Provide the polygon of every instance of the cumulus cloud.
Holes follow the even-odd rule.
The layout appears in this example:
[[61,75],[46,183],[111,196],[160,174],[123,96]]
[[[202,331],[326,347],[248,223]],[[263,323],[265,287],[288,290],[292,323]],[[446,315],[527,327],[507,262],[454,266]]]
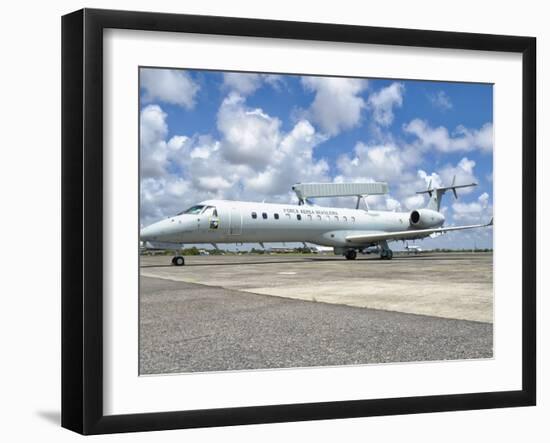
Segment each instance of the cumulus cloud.
[[200,88],[187,72],[182,70],[158,69],[142,68],[140,72],[140,82],[141,86],[144,90],[143,101],[148,102],[159,101],[180,106],[191,110],[195,104],[195,97]]
[[424,181],[427,189],[429,188],[442,187],[443,185],[441,178],[437,173],[433,172],[431,174],[427,174],[424,170],[418,170],[417,173],[418,177]]
[[435,149],[439,151],[449,153],[449,152],[470,151],[478,149],[485,152],[491,152],[493,148],[493,127],[491,123],[486,123],[479,129],[468,129],[460,124],[451,134],[443,125],[433,129],[425,120],[415,119],[403,126],[403,130],[407,133],[416,136],[420,148],[425,150],[430,149]]
[[351,129],[359,124],[361,117],[361,112],[366,105],[364,100],[360,95],[363,90],[365,90],[368,84],[366,80],[360,79],[317,77],[302,77],[302,83],[305,88],[315,93],[315,97],[311,105],[305,112],[305,117],[316,125],[326,134],[332,136],[336,135],[345,130]]
[[425,198],[424,194],[416,194],[405,198],[403,202],[403,206],[408,210],[416,209],[421,208],[425,206]]
[[233,91],[245,96],[249,95],[253,93],[262,86],[264,82],[278,90],[284,82],[280,75],[270,74],[242,73],[223,73],[223,86],[231,91]]
[[453,108],[453,105],[449,96],[445,92],[441,90],[434,94],[430,94],[428,97],[432,105],[433,106],[443,111],[449,110]]
[[368,99],[368,107],[372,110],[374,119],[376,123],[382,126],[389,126],[393,122],[394,116],[393,111],[394,107],[401,107],[403,103],[403,95],[405,87],[402,83],[394,82],[391,85],[371,94]]
[[[475,161],[464,157],[458,162],[456,166],[448,165],[439,170],[439,175],[443,184],[449,186],[452,182],[454,177],[456,177],[455,184],[465,184],[478,183],[478,179],[475,175],[474,170],[476,163]],[[457,190],[457,192],[465,194],[473,192],[475,188],[471,187]]]
[[397,200],[391,197],[392,196],[387,196],[385,200],[385,205],[387,210],[392,211],[400,211],[402,207],[401,208],[401,203]]
[[466,203],[462,202],[454,202],[452,206],[454,219],[463,223],[482,223],[488,221],[492,212],[492,206],[489,202],[489,193],[484,192],[474,201]]
[[166,113],[157,105],[148,105],[141,111],[140,118],[140,164],[142,177],[150,177],[164,175],[165,171],[170,155],[182,149],[187,142],[189,138],[181,136],[176,136],[166,141],[168,130],[166,122]]
[[268,196],[271,201],[290,201],[292,193],[290,187],[294,182],[319,181],[329,181],[329,166],[325,160],[314,159],[313,150],[324,139],[307,120],[301,120],[288,132],[282,131],[279,120],[260,109],[248,107],[242,96],[232,92],[223,102],[218,113],[218,125],[221,137],[216,139],[209,135],[176,135],[167,140],[168,131],[165,112],[157,105],[149,105],[141,111],[142,132],[142,145],[141,218],[144,225],[156,220],[176,213],[196,202],[213,198],[260,201]]
[[355,146],[353,156],[346,154],[339,157],[337,161],[337,167],[341,175],[345,176],[349,179],[366,178],[373,179],[376,181],[400,181],[407,172],[408,169],[418,161],[417,154],[407,146],[402,148],[395,144],[390,142],[385,144],[376,144],[368,145],[362,142],[358,142]]
[[223,137],[223,153],[226,159],[233,163],[240,164],[247,164],[257,169],[265,167],[272,157],[281,139],[280,127],[281,123],[279,119],[267,115],[260,109],[249,109],[244,105],[245,101],[244,97],[236,93],[231,93],[222,103],[218,113],[217,126]]
[[306,121],[299,121],[290,132],[283,137],[277,150],[266,169],[255,176],[245,180],[245,186],[249,189],[262,195],[276,194],[281,195],[288,194],[290,186],[297,181],[303,182],[316,181],[328,181],[328,174],[329,167],[325,160],[314,161],[313,156],[313,149],[319,143],[320,139],[312,125]]

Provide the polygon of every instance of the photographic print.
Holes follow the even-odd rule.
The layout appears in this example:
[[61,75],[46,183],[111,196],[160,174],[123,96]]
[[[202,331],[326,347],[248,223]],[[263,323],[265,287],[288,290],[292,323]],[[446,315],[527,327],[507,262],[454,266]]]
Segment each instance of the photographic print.
[[[96,434],[528,406],[536,404],[536,38],[528,37],[128,11],[83,9],[62,17],[62,426],[83,434]],[[499,195],[515,208],[515,215],[493,218]]]
[[199,372],[295,368],[493,358],[493,84],[397,79],[335,77],[274,73],[231,72],[157,67],[139,67],[140,232],[139,371],[141,375]]

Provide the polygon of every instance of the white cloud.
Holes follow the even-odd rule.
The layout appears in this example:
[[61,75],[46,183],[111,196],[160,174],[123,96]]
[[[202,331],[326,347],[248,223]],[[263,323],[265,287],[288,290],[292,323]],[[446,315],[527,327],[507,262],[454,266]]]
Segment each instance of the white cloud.
[[262,86],[264,82],[268,84],[277,90],[279,90],[284,81],[280,75],[270,74],[242,73],[223,73],[223,86],[231,91],[236,92],[243,96],[249,96]]
[[216,139],[209,135],[175,136],[167,140],[166,113],[157,105],[150,105],[143,109],[141,114],[142,128],[142,148],[141,219],[144,225],[178,212],[193,204],[206,199],[219,198],[242,200],[261,201],[267,198],[271,201],[289,201],[292,197],[291,185],[296,182],[317,181],[330,181],[326,160],[315,160],[313,150],[324,139],[307,120],[300,121],[288,132],[282,132],[279,120],[267,114],[263,110],[248,108],[243,97],[233,92],[223,102],[217,115],[221,138]]
[[462,223],[472,223],[477,224],[489,221],[490,216],[492,213],[492,205],[489,204],[489,193],[484,192],[474,201],[468,203],[460,202],[454,202],[452,206],[454,220],[459,221]]
[[394,143],[367,145],[359,141],[354,148],[354,156],[350,157],[349,155],[345,154],[339,157],[337,161],[337,166],[340,173],[348,179],[355,179],[358,177],[367,177],[376,181],[386,181],[390,182],[401,179],[406,169],[416,163],[417,159],[413,152],[408,147],[400,148]]
[[170,155],[174,152],[183,149],[188,140],[188,137],[176,136],[167,141],[165,139],[168,132],[168,128],[166,124],[166,115],[159,105],[148,105],[141,111],[140,118],[140,157],[141,176],[148,177],[163,175]]
[[323,132],[328,135],[333,136],[345,130],[351,129],[359,124],[362,110],[365,106],[365,102],[359,94],[366,88],[368,84],[366,80],[359,79],[316,77],[302,77],[302,84],[308,90],[315,92],[315,97],[312,104],[305,112],[305,117],[320,127]]
[[140,71],[140,82],[145,91],[143,99],[146,102],[160,101],[181,106],[188,109],[192,109],[195,104],[195,97],[200,88],[187,72],[182,70],[158,69],[151,69],[145,68]]
[[[475,175],[474,170],[476,164],[474,160],[471,160],[465,157],[460,160],[456,166],[448,165],[439,170],[439,175],[443,184],[444,185],[449,186],[452,182],[456,175],[455,184],[465,184],[478,183],[478,180]],[[471,187],[457,190],[457,193],[467,194],[473,192],[475,188]]]
[[395,82],[388,86],[374,93],[370,94],[368,101],[369,108],[372,109],[374,121],[382,126],[390,126],[394,119],[393,108],[396,107],[401,107],[403,102],[404,84]]
[[426,189],[430,188],[441,187],[443,186],[443,184],[440,177],[437,173],[433,172],[432,173],[428,175],[425,171],[421,170],[418,170],[417,173],[419,178],[420,178],[425,182],[426,188]]
[[404,131],[417,137],[420,148],[425,150],[430,149],[434,149],[445,152],[471,151],[477,149],[486,152],[491,152],[493,147],[493,127],[491,123],[486,123],[479,129],[469,129],[461,125],[456,128],[451,135],[446,127],[440,126],[432,129],[425,120],[415,119],[402,127]]
[[385,200],[386,209],[390,211],[400,211],[401,209],[401,203],[397,200],[391,197],[392,196],[387,196]]
[[232,90],[237,92],[243,95],[248,95],[256,91],[262,84],[262,80],[259,74],[247,73],[223,73],[223,81],[224,85]]
[[247,109],[244,104],[246,99],[237,93],[232,93],[223,101],[219,110],[217,124],[219,130],[223,136],[223,154],[230,162],[238,164],[247,164],[257,169],[265,167],[271,160],[280,141],[280,132],[281,122],[276,118],[266,115],[259,109]]
[[416,209],[421,208],[425,206],[425,198],[423,194],[417,194],[405,198],[403,202],[403,206],[408,210]]
[[445,92],[441,90],[434,94],[430,94],[428,97],[432,105],[433,106],[441,110],[446,111],[452,109],[453,105],[449,96]]

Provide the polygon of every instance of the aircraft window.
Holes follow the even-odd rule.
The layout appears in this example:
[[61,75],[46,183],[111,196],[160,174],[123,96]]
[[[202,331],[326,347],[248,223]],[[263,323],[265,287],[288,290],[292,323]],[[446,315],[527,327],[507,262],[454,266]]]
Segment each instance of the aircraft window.
[[189,214],[198,214],[202,211],[205,206],[203,205],[196,205],[191,207],[186,210],[179,213],[176,215]]
[[317,215],[317,219],[319,220],[323,220],[322,219],[321,215]]
[[279,215],[280,214],[276,213],[274,214],[274,218],[278,220],[279,219]]
[[297,220],[301,220],[301,215],[299,214],[297,214]]
[[251,216],[252,216],[253,219],[256,219],[257,217],[257,213],[256,212],[252,212]]
[[347,216],[343,216],[343,221],[346,222],[348,221]]
[[268,217],[267,213],[263,212],[265,213],[262,213],[262,217],[263,219],[267,219]]
[[312,216],[311,215],[307,215],[308,220],[312,220]]
[[289,220],[291,217],[292,216],[288,213],[284,214],[286,215]]
[[330,221],[330,217],[328,214],[326,217],[327,221]]
[[351,218],[352,223],[353,222],[355,222],[355,218],[353,215]]
[[335,220],[338,221],[339,221],[339,216],[335,216]]

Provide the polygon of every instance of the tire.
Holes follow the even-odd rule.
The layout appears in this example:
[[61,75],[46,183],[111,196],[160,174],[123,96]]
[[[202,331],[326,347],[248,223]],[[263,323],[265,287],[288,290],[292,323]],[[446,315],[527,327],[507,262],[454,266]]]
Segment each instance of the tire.
[[345,254],[346,259],[351,260],[355,260],[357,255],[357,252],[354,250],[347,250]]
[[183,266],[185,263],[185,261],[183,257],[181,256],[177,256],[173,258],[172,263],[176,266]]

